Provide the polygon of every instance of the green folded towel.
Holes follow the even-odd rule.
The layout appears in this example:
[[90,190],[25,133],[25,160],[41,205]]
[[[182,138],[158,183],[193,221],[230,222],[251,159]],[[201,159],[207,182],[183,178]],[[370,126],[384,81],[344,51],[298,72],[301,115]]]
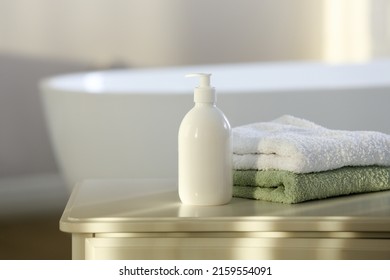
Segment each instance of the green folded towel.
[[233,179],[234,183],[233,196],[237,197],[254,199],[285,203],[296,203],[311,200],[351,194],[378,191],[390,189],[390,167],[368,166],[363,167],[345,167],[338,169],[321,172],[311,173],[297,173],[281,170],[235,170]]

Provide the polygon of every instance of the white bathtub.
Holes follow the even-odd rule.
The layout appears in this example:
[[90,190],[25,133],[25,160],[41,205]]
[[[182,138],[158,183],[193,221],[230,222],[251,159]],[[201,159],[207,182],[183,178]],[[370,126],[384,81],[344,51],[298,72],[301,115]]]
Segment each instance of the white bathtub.
[[335,129],[362,130],[373,130],[390,133],[390,60],[381,60],[363,64],[333,66],[314,63],[268,63],[221,65],[209,65],[189,67],[123,70],[88,73],[79,73],[49,78],[42,82],[41,88],[51,140],[59,166],[70,189],[76,181],[88,178],[171,178],[177,176],[177,135],[180,122],[186,113],[193,105],[193,88],[197,82],[191,79],[185,79],[183,75],[193,72],[209,72],[213,74],[212,81],[217,90],[218,96],[217,105],[224,111],[232,126],[261,121],[267,121],[284,114],[288,114],[308,119],[324,126]]

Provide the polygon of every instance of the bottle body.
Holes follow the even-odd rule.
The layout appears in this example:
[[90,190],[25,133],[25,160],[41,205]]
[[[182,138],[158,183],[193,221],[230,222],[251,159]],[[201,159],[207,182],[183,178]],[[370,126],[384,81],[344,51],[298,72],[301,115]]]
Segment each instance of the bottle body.
[[230,124],[222,112],[212,103],[196,103],[193,109],[189,111],[183,120],[180,126],[178,139],[179,167],[179,195],[181,200],[184,204],[197,205],[220,205],[228,203],[232,197],[232,140]]

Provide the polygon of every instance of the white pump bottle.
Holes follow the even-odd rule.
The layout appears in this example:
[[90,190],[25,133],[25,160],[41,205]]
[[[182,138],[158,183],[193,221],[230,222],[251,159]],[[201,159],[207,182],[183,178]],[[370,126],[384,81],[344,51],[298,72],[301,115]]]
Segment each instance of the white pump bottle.
[[232,197],[232,143],[231,128],[227,119],[221,110],[216,107],[215,103],[216,99],[215,88],[210,86],[210,74],[197,73],[199,74],[190,74],[186,77],[200,77],[200,85],[194,89],[194,99],[195,105],[186,115],[180,125],[178,138],[179,168],[178,172],[179,196],[183,204],[198,205],[220,205],[228,203]]

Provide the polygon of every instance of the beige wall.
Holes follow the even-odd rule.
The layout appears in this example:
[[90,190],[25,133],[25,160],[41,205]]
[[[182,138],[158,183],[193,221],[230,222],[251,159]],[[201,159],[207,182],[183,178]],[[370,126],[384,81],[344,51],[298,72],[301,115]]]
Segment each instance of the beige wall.
[[93,65],[104,66],[115,64],[124,64],[134,66],[152,66],[268,60],[319,60],[322,56],[322,21],[323,1],[301,0],[212,0],[183,1],[179,0],[58,0],[0,0],[0,52],[9,52],[61,58],[82,61]]

